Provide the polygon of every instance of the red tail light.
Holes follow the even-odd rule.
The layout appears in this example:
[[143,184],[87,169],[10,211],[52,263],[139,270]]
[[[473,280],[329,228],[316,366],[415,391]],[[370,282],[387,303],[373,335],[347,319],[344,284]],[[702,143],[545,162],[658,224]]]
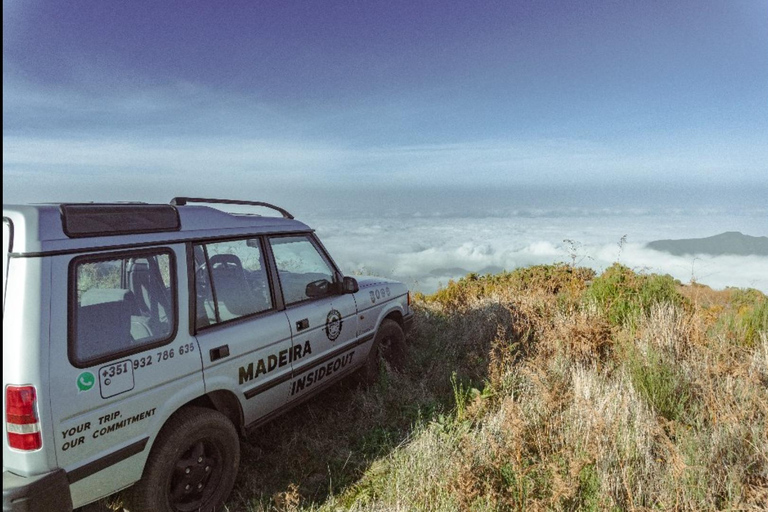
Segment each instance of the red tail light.
[[9,446],[19,450],[30,451],[40,449],[42,445],[41,429],[37,413],[37,404],[36,391],[33,386],[6,386],[6,428]]
[[411,304],[411,295],[409,290],[407,293],[407,305],[410,306]]

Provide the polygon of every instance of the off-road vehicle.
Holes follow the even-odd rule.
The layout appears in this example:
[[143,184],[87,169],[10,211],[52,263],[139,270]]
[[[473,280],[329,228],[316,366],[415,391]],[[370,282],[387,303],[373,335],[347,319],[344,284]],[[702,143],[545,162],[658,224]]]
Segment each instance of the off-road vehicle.
[[[310,228],[279,207],[260,202],[175,197],[169,205],[143,203],[4,205],[3,210],[3,439],[3,510],[45,511],[72,510],[126,488],[128,510],[177,511],[219,510],[231,490],[239,463],[239,435],[274,418],[354,371],[364,380],[376,377],[381,353],[401,360],[405,334],[413,318],[405,285],[383,279],[345,277]],[[220,204],[233,208],[268,207],[280,213],[278,217],[223,212]]]

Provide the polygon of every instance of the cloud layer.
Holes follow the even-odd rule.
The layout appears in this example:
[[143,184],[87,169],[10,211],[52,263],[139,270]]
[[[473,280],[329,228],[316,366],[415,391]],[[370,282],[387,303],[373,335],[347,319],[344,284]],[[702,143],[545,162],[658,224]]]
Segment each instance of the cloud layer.
[[[683,232],[695,236],[736,225],[753,234],[766,233],[768,227],[764,217],[737,217],[722,215],[708,217],[708,226],[697,226],[697,218],[685,215],[675,217],[606,215],[588,217],[440,218],[359,219],[355,220],[320,219],[318,232],[340,265],[348,272],[379,274],[405,280],[415,289],[431,292],[468,272],[494,272],[536,264],[567,262],[602,270],[617,261],[639,271],[668,274],[684,282],[696,281],[718,288],[730,286],[756,288],[768,293],[768,258],[753,256],[675,256],[647,249],[645,242]],[[622,244],[621,239],[625,234],[628,241]]]

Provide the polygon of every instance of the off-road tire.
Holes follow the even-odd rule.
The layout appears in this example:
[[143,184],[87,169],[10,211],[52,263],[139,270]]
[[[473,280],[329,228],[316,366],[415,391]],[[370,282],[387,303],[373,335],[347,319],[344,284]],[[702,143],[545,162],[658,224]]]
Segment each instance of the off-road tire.
[[357,373],[357,380],[361,383],[367,385],[375,383],[379,376],[380,357],[384,359],[392,369],[400,370],[405,366],[407,347],[405,341],[405,335],[401,327],[396,321],[389,319],[384,319],[379,327],[372,346],[365,363]]
[[227,417],[215,410],[199,407],[188,407],[176,412],[164,426],[155,442],[144,470],[142,479],[133,486],[126,495],[126,509],[132,512],[216,512],[224,509],[223,503],[231,492],[238,469],[240,458],[239,438],[235,427]]

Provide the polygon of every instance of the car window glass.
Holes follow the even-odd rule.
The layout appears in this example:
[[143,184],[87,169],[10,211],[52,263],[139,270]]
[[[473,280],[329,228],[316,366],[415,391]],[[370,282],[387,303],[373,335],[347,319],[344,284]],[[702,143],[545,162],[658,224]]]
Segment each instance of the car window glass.
[[247,239],[206,244],[195,247],[197,309],[198,327],[221,322],[269,310],[273,307],[266,270],[264,265],[259,239]]
[[205,247],[197,244],[194,248],[195,278],[196,304],[196,323],[197,327],[204,327],[216,323],[216,319],[215,304],[213,298],[212,289],[210,283],[210,276],[206,261]]
[[77,263],[75,273],[74,333],[73,356],[77,362],[84,363],[129,350],[156,343],[171,336],[174,325],[174,307],[172,303],[175,292],[172,287],[170,254],[165,253],[105,260],[87,260]]
[[289,305],[298,302],[309,299],[306,290],[308,284],[316,281],[325,280],[329,282],[333,282],[334,271],[307,236],[294,236],[292,237],[277,237],[270,240],[279,276],[285,302]]

